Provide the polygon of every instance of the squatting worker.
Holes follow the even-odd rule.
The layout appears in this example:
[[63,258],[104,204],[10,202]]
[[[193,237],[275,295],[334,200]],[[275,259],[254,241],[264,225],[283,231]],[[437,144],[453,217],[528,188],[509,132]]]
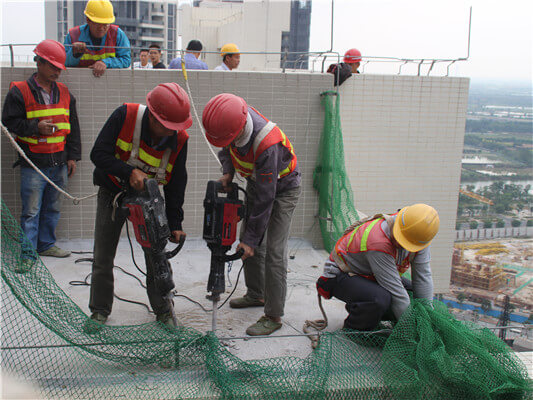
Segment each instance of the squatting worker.
[[[323,275],[317,281],[318,294],[327,299],[333,296],[345,302],[348,315],[344,322],[344,328],[350,330],[374,330],[382,319],[399,319],[411,303],[407,291],[412,289],[414,298],[423,298],[431,301],[433,297],[433,285],[430,264],[430,243],[439,230],[439,219],[437,211],[431,206],[424,204],[415,204],[403,208],[393,215],[379,214],[352,225],[338,241],[325,264]],[[411,267],[412,282],[400,276]]]
[[[64,67],[66,55],[64,46],[59,42],[47,39],[39,43],[34,50],[37,72],[25,81],[13,82],[4,102],[2,114],[2,121],[9,131],[16,135],[16,140],[30,160],[53,182],[65,190],[68,178],[76,172],[76,162],[81,159],[81,150],[80,129],[76,109],[76,100],[65,85],[57,81]],[[29,165],[20,155],[15,165],[20,165],[20,191],[22,207],[21,218],[21,227],[27,239],[22,241],[21,261],[16,268],[17,272],[25,272],[33,266],[35,259],[35,249],[41,256],[68,257],[70,252],[55,246],[56,239],[55,230],[60,217],[60,193]]]
[[250,335],[267,335],[282,327],[281,318],[284,314],[284,308],[286,296],[287,254],[287,244],[293,213],[301,192],[300,184],[301,176],[294,150],[288,138],[275,123],[270,121],[254,108],[247,105],[245,100],[232,94],[224,93],[212,98],[204,108],[202,117],[207,139],[212,145],[223,148],[218,154],[223,170],[223,175],[220,180],[225,188],[230,183],[236,171],[247,179],[247,212],[237,248],[243,250],[244,269],[247,292],[243,297],[231,300],[229,305],[233,308],[264,306],[264,315],[245,331]]
[[334,86],[340,86],[345,81],[353,74],[359,74],[358,69],[362,60],[362,56],[360,50],[353,48],[346,51],[344,58],[342,63],[335,64],[331,64],[328,68],[327,72],[334,75]]
[[72,28],[65,38],[65,45],[67,53],[66,67],[87,67],[92,69],[95,77],[101,77],[107,68],[128,68],[131,62],[130,43],[125,33],[116,25],[111,25],[115,20],[112,3],[107,0],[89,0],[85,8],[86,24]]
[[[128,103],[119,107],[112,113],[99,134],[90,155],[95,167],[93,178],[95,185],[99,186],[95,227],[94,251],[89,308],[92,312],[91,319],[101,324],[105,323],[112,309],[113,297],[113,273],[114,259],[120,235],[125,219],[117,214],[112,220],[112,203],[115,196],[121,189],[121,182],[127,183],[134,189],[140,191],[144,189],[144,178],[155,178],[164,188],[166,210],[172,241],[177,243],[185,234],[182,229],[184,193],[187,181],[186,163],[188,134],[184,131],[192,125],[189,99],[185,91],[177,83],[163,83],[154,88],[146,97],[147,106]],[[170,327],[174,326],[168,304],[154,285],[154,266],[149,254],[145,252],[147,291],[150,303],[157,320]]]

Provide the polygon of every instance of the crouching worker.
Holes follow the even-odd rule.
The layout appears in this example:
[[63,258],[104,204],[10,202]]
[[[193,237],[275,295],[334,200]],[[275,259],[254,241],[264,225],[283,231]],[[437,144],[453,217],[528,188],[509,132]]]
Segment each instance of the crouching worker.
[[[177,243],[185,234],[182,229],[184,193],[187,181],[186,163],[188,134],[184,131],[192,125],[189,99],[185,91],[177,83],[163,83],[154,88],[146,97],[147,106],[139,104],[125,104],[119,107],[112,113],[99,134],[90,155],[95,167],[93,178],[95,185],[100,186],[98,193],[95,229],[94,250],[89,307],[92,313],[91,319],[98,324],[87,324],[97,330],[99,324],[105,323],[112,308],[114,284],[113,272],[114,260],[121,231],[125,221],[125,216],[113,212],[113,199],[121,190],[124,182],[139,192],[144,189],[144,179],[153,178],[163,185],[167,218],[171,234],[171,241]],[[147,294],[156,319],[170,328],[174,327],[170,306],[158,290],[154,282],[154,266],[149,254],[145,252]]]
[[270,121],[253,108],[247,105],[244,99],[229,93],[224,93],[212,98],[205,106],[202,117],[207,139],[213,146],[224,147],[218,154],[222,165],[223,175],[220,180],[225,188],[232,181],[235,171],[247,179],[247,213],[237,249],[243,249],[244,270],[247,292],[245,296],[230,301],[230,308],[258,307],[264,307],[264,315],[247,329],[246,334],[255,336],[271,334],[282,326],[281,318],[284,314],[288,257],[287,244],[293,214],[301,191],[300,184],[301,178],[295,153],[289,140],[277,125]]
[[[382,319],[399,319],[409,306],[410,300],[407,291],[412,289],[415,298],[424,298],[431,301],[433,297],[433,286],[430,265],[430,254],[429,245],[439,229],[439,219],[437,211],[427,204],[416,204],[402,208],[398,213],[390,215],[379,214],[352,225],[338,241],[324,267],[324,274],[317,280],[317,291],[323,297],[328,299],[333,296],[345,302],[348,315],[344,322],[344,329],[365,331],[375,329]],[[411,267],[412,282],[400,276]]]

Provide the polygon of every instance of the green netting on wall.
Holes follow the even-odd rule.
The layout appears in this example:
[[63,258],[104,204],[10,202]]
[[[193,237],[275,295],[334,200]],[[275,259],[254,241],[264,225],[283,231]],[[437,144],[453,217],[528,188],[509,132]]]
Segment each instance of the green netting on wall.
[[354,204],[353,194],[350,182],[346,172],[345,163],[344,147],[340,117],[340,97],[337,92],[329,91],[321,93],[322,103],[325,108],[324,124],[320,142],[318,158],[314,173],[314,181],[313,186],[317,190],[319,198],[319,221],[324,247],[329,253],[333,248],[336,242],[342,235],[345,229],[360,218]]
[[285,357],[261,360],[245,361],[228,352],[215,336],[184,328],[171,332],[156,323],[128,326],[104,326],[101,330],[91,334],[84,332],[87,316],[56,284],[51,274],[38,258],[32,268],[23,273],[15,272],[19,266],[22,235],[20,228],[2,201],[1,269],[2,283],[2,362],[2,370],[20,377],[36,385],[44,398],[87,399],[406,399],[493,399],[524,398],[530,393],[525,368],[501,341],[488,331],[476,331],[452,318],[444,304],[434,308],[417,301],[400,321],[388,339],[369,333],[327,333],[321,336],[319,347],[306,357]]

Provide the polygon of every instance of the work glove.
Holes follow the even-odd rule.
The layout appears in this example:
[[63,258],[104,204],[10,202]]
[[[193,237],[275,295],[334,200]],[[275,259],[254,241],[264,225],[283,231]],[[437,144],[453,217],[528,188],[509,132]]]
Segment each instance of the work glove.
[[334,287],[336,282],[336,278],[329,278],[322,276],[320,276],[317,281],[316,284],[317,290],[320,296],[321,296],[326,299],[330,299],[332,296],[332,291]]

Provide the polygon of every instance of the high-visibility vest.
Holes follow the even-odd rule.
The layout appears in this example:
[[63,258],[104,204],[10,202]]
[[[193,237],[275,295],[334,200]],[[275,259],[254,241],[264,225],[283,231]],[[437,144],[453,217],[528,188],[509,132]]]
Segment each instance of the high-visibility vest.
[[297,165],[297,159],[292,145],[287,137],[282,130],[277,127],[275,123],[271,122],[256,110],[252,108],[258,115],[268,122],[258,133],[254,139],[253,143],[246,155],[242,156],[232,142],[229,146],[229,150],[234,168],[239,173],[245,178],[251,177],[251,179],[255,180],[254,170],[256,161],[264,151],[275,144],[280,143],[288,149],[292,156],[291,160],[286,168],[278,173],[278,178],[282,178],[294,171]]
[[[138,104],[126,103],[127,111],[126,118],[116,141],[115,153],[115,157],[123,161],[132,166],[141,170],[147,174],[149,178],[155,178],[159,184],[165,185],[170,181],[175,161],[181,150],[189,137],[186,131],[179,131],[177,135],[177,150],[173,151],[169,148],[162,150],[156,150],[146,144],[141,137],[142,121],[146,106]],[[110,175],[111,180],[120,187],[120,185],[116,177]]]
[[[396,265],[399,273],[403,274],[410,268],[410,264],[416,255],[416,253],[408,252],[407,256],[401,260],[397,260],[398,256],[398,249],[393,244],[391,240],[385,233],[381,227],[381,224],[388,215],[383,217],[374,218],[356,227],[351,231],[346,233],[339,239],[330,255],[330,260],[335,262],[338,267],[344,272],[353,274],[353,271],[349,268],[345,258],[348,253],[354,254],[367,251],[379,251],[391,255],[396,261]],[[369,279],[375,280],[374,275],[368,275],[358,274]],[[391,219],[386,222],[393,221]]]
[[29,150],[34,153],[54,153],[63,151],[65,146],[66,137],[70,132],[70,124],[69,120],[70,108],[70,94],[66,85],[56,82],[59,92],[59,101],[55,104],[40,104],[36,101],[27,81],[11,82],[10,88],[16,86],[22,94],[24,100],[26,111],[26,119],[30,120],[34,119],[43,120],[49,120],[57,126],[57,130],[52,135],[46,136],[41,135],[28,137],[24,136],[17,136],[16,141],[29,145]]
[[[104,45],[100,49],[96,50],[94,46],[87,44],[86,52],[81,57],[78,66],[81,67],[86,67],[92,65],[97,61],[116,56],[115,50],[117,43],[118,25],[110,25],[107,33],[106,34],[106,39]],[[69,32],[71,38],[71,42],[74,43],[78,41],[81,34],[80,25],[70,29]]]

